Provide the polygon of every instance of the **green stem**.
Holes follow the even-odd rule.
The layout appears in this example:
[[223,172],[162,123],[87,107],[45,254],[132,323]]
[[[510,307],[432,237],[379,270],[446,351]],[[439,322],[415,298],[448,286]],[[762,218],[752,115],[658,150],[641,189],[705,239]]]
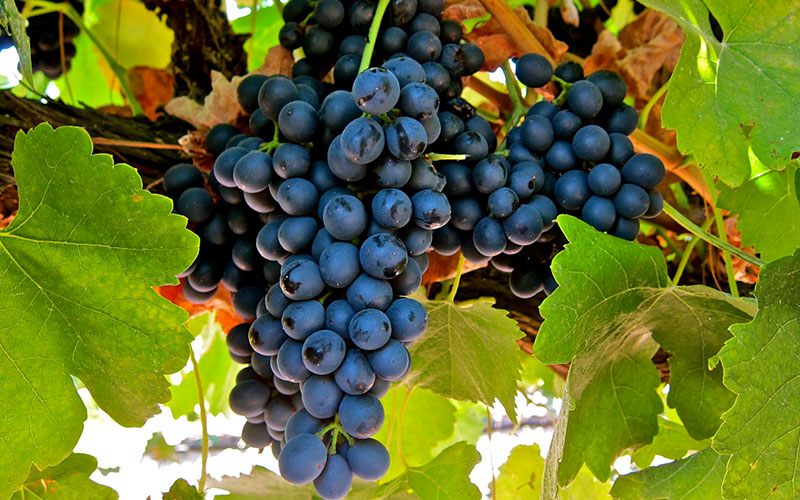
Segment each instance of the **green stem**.
[[656,226],[656,233],[664,239],[668,247],[674,251],[677,255],[679,259],[683,257],[683,252],[673,239],[668,235],[666,230],[661,226]]
[[638,127],[643,130],[645,128],[648,118],[650,112],[654,106],[664,94],[668,89],[669,81],[668,81],[660,87],[650,99],[640,113]]
[[567,90],[574,84],[569,82],[568,82],[559,77],[554,74],[551,76],[551,80],[558,83],[562,86],[562,89]]
[[[32,5],[55,11],[61,12],[73,21],[82,31],[86,33],[106,60],[112,71],[118,79],[134,115],[139,116],[144,113],[132,90],[128,81],[126,71],[116,60],[104,46],[100,40],[83,22],[81,15],[68,3],[63,3],[53,4],[49,2],[41,0],[28,0]],[[39,14],[38,10],[35,14]]]
[[664,202],[664,207],[662,211],[691,233],[715,247],[721,250],[725,250],[745,261],[758,267],[763,267],[766,263],[762,260],[730,244],[703,230],[683,215],[674,207],[667,202]]
[[190,345],[190,359],[192,364],[196,382],[200,409],[200,417],[202,429],[201,475],[198,484],[198,492],[203,493],[205,487],[207,471],[207,466],[209,447],[209,438],[206,407],[203,386],[200,372],[200,368],[194,353]]
[[[683,254],[673,277],[672,280],[673,285],[677,286],[695,247],[700,240],[698,237],[693,237],[689,242],[683,252]],[[704,231],[707,231],[712,221],[712,218],[707,218],[700,228]]]
[[469,155],[463,154],[446,154],[430,153],[425,156],[429,161],[433,161],[456,160],[463,160],[467,159]]
[[259,148],[260,150],[265,152],[269,154],[274,150],[281,145],[279,137],[279,128],[277,122],[273,122],[274,126],[274,133],[273,138],[270,142],[262,143]]
[[[502,66],[503,73],[506,81],[506,85],[509,90],[508,94],[512,104],[512,111],[508,122],[508,128],[505,134],[518,124],[527,111],[527,108],[523,102],[520,89],[510,65],[509,61],[505,61]],[[497,150],[502,151],[507,147],[505,138]]]
[[403,464],[408,468],[408,464],[406,459],[403,453],[402,446],[402,431],[404,418],[407,407],[411,397],[416,387],[414,386],[409,388],[405,398],[400,409],[400,413],[398,419],[397,443],[398,449],[398,454]]
[[463,269],[465,264],[465,258],[462,252],[459,256],[457,271],[451,288],[447,298],[448,301],[453,302],[457,293],[461,278],[463,273]]
[[369,68],[373,54],[383,16],[389,4],[389,0],[379,0],[374,17],[371,24],[366,45],[363,52],[359,70],[360,73]]
[[[727,235],[725,230],[721,212],[717,206],[718,196],[714,184],[712,175],[709,171],[704,169],[702,173],[704,181],[705,181],[711,196],[712,207],[717,233],[721,240],[727,241]],[[722,253],[731,295],[735,297],[739,296],[737,283],[735,277],[730,253],[722,249]]]

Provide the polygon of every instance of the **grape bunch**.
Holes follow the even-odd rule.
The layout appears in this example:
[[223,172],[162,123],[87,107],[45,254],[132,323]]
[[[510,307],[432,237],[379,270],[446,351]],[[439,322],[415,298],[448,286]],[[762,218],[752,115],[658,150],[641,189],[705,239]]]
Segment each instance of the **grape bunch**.
[[204,303],[215,295],[220,284],[232,292],[233,309],[246,321],[227,333],[231,359],[245,365],[230,396],[231,408],[248,419],[242,438],[249,447],[272,447],[284,478],[295,485],[313,482],[321,498],[342,498],[350,489],[354,476],[377,481],[389,468],[389,453],[373,437],[384,421],[380,398],[412,369],[408,345],[426,333],[427,314],[423,305],[408,296],[418,289],[428,265],[428,251],[451,256],[460,251],[468,262],[492,265],[508,273],[511,291],[523,298],[556,288],[548,263],[566,241],[554,222],[558,213],[573,213],[603,231],[632,240],[638,231],[638,218],[659,211],[655,186],[664,174],[648,155],[634,155],[627,135],[636,126],[637,112],[622,102],[627,89],[618,75],[603,71],[584,77],[581,67],[567,63],[554,70],[541,56],[525,55],[517,63],[517,77],[533,89],[555,80],[564,92],[553,102],[542,101],[531,107],[524,122],[511,129],[500,149],[494,128],[461,96],[462,78],[478,71],[485,61],[480,47],[463,42],[460,24],[441,20],[443,3],[437,0],[393,0],[382,24],[371,58],[364,36],[375,16],[375,5],[365,0],[291,0],[286,6],[280,44],[289,49],[302,47],[305,57],[295,63],[293,77],[249,75],[240,82],[238,102],[249,115],[248,134],[222,123],[207,133],[206,148],[216,158],[208,179],[193,165],[179,164],[166,171],[162,187],[201,238],[200,255],[183,276],[183,294],[189,302]]
[[[52,12],[29,17],[26,31],[30,39],[31,59],[33,71],[42,71],[47,78],[53,80],[61,76],[65,67],[68,71],[77,50],[72,40],[79,35],[80,31],[79,27],[67,17],[63,15],[63,39],[64,63],[62,67],[60,32],[59,27],[61,14],[57,12]],[[11,37],[0,33],[0,51],[13,45]],[[83,3],[77,0],[71,0],[70,3],[80,14],[83,10]],[[24,1],[17,1],[17,8],[21,10],[24,6]]]

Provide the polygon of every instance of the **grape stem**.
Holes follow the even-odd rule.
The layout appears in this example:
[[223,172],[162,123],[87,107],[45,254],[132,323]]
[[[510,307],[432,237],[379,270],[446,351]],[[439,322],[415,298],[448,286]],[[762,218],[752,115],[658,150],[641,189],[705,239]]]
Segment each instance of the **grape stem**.
[[466,154],[448,154],[430,153],[425,156],[429,161],[433,161],[456,160],[464,160],[470,156]]
[[269,142],[263,143],[259,149],[269,154],[275,149],[281,145],[279,138],[279,128],[277,122],[273,122],[274,126],[274,132],[273,139]]
[[[522,100],[520,89],[508,60],[503,63],[502,68],[506,82],[507,87],[509,90],[509,95],[512,105],[511,115],[508,121],[508,129],[506,133],[516,126],[528,110]],[[498,148],[498,151],[504,150],[507,146],[505,138]]]
[[767,263],[762,260],[728,243],[702,229],[692,222],[674,207],[665,201],[662,211],[691,233],[715,247],[728,252],[749,263],[758,267],[762,267]]
[[196,382],[200,409],[200,416],[202,431],[201,474],[198,483],[198,492],[203,493],[206,481],[209,444],[209,438],[207,416],[203,386],[200,372],[200,368],[191,345],[190,346],[190,357]]
[[665,94],[668,89],[669,85],[669,81],[668,81],[660,87],[653,95],[648,101],[640,113],[638,127],[639,129],[644,130],[646,126],[649,114],[654,106],[661,98]]
[[465,258],[462,252],[459,256],[457,271],[454,280],[447,298],[448,302],[454,302],[455,298],[460,282],[463,273],[465,262]]
[[315,435],[320,439],[323,439],[328,432],[333,431],[330,453],[332,455],[336,453],[336,443],[339,435],[343,435],[351,446],[355,443],[355,439],[350,436],[343,428],[340,423],[338,413],[333,421]]
[[369,68],[372,58],[379,31],[382,21],[382,19],[389,4],[389,0],[379,0],[374,17],[369,30],[367,43],[364,50],[359,68],[359,73],[360,73]]
[[83,22],[82,17],[69,3],[54,3],[42,0],[29,0],[26,4],[30,4],[34,7],[39,7],[41,8],[31,12],[30,17],[43,14],[50,12],[60,12],[74,22],[81,30],[85,32],[106,60],[110,68],[119,81],[134,116],[139,116],[143,115],[143,111],[130,86],[125,69],[121,66],[105,47],[100,40]]
[[[722,239],[727,240],[727,234],[724,225],[722,215],[717,205],[718,197],[717,192],[714,188],[713,178],[708,170],[703,170],[702,173],[712,199],[711,206],[714,218],[718,236]],[[730,253],[722,248],[722,253],[725,264],[727,277],[731,294],[733,297],[739,297],[738,288],[733,267]]]
[[[686,247],[674,275],[672,279],[672,283],[677,286],[687,265],[694,248],[701,239],[697,237],[693,237]],[[707,231],[712,221],[712,218],[707,218],[701,227],[702,231]]]

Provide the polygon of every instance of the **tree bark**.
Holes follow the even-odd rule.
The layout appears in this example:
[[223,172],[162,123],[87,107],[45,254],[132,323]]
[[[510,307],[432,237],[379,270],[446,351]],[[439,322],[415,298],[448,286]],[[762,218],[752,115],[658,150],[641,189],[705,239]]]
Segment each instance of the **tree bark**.
[[[92,137],[124,141],[135,141],[177,146],[179,138],[191,130],[191,126],[182,121],[168,117],[152,122],[146,118],[131,118],[109,114],[90,108],[74,108],[57,101],[42,102],[18,97],[9,91],[1,91],[0,96],[0,188],[13,183],[13,170],[10,163],[14,140],[18,130],[26,131],[45,121],[55,127],[68,125],[84,127]],[[96,144],[95,153],[107,153],[113,155],[116,161],[128,164],[138,169],[146,185],[161,177],[164,171],[175,164],[188,159],[179,149],[159,149],[114,145]]]

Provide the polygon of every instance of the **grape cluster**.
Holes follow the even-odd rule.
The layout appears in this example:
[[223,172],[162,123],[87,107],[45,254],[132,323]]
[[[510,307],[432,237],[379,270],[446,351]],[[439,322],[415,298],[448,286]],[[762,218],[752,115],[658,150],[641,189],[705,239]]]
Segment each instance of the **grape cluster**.
[[[210,129],[205,145],[216,158],[205,190],[203,173],[189,164],[174,165],[164,176],[164,189],[201,237],[201,255],[184,275],[183,292],[188,301],[202,303],[214,296],[220,284],[231,290],[234,309],[247,321],[227,334],[232,359],[247,365],[231,395],[231,408],[249,419],[242,436],[248,446],[273,446],[283,478],[295,484],[313,483],[322,498],[342,498],[349,490],[354,476],[377,481],[389,468],[389,454],[383,445],[371,438],[383,424],[384,412],[379,399],[411,370],[411,359],[406,346],[425,333],[428,315],[421,303],[406,296],[419,289],[435,232],[450,222],[451,206],[443,189],[446,181],[427,156],[432,152],[469,155],[471,165],[486,157],[498,142],[489,123],[461,98],[461,78],[479,70],[485,60],[479,47],[463,42],[460,24],[441,20],[443,2],[393,2],[369,70],[358,72],[366,42],[362,34],[339,39],[339,32],[366,32],[374,14],[374,4],[357,0],[349,5],[322,0],[311,6],[303,0],[292,0],[285,8],[281,43],[292,48],[301,43],[307,58],[295,63],[294,77],[250,75],[238,87],[239,103],[250,114],[248,135],[227,124]],[[335,29],[333,12],[347,12],[339,21],[357,25],[369,10],[361,29]],[[333,84],[324,83],[318,78],[333,68]],[[349,59],[355,63],[353,71],[341,69]]]
[[[221,284],[232,292],[233,309],[246,321],[227,333],[231,358],[245,365],[230,396],[231,409],[249,419],[242,436],[248,447],[272,446],[284,478],[295,485],[313,482],[321,498],[341,498],[349,491],[354,476],[377,481],[389,468],[388,450],[372,438],[384,422],[380,398],[412,369],[407,345],[426,333],[427,314],[421,303],[406,296],[419,289],[430,251],[450,256],[460,251],[468,262],[491,265],[510,274],[510,289],[521,298],[552,291],[556,286],[548,267],[553,254],[563,248],[564,238],[554,222],[558,213],[574,213],[602,231],[632,240],[638,231],[638,218],[660,211],[654,188],[664,174],[662,164],[648,155],[634,155],[628,135],[636,125],[637,112],[622,102],[627,89],[618,74],[598,71],[585,79],[581,67],[567,62],[554,70],[543,57],[528,54],[517,61],[517,78],[529,87],[540,87],[554,80],[564,91],[554,102],[542,101],[531,107],[523,123],[509,131],[501,149],[492,125],[461,97],[461,78],[480,70],[485,59],[479,47],[463,42],[460,24],[441,20],[443,3],[437,0],[394,0],[380,29],[369,69],[359,72],[366,45],[364,36],[375,15],[375,5],[365,0],[291,0],[286,6],[280,44],[289,49],[302,47],[306,57],[294,63],[294,77],[250,75],[237,88],[240,106],[250,114],[248,135],[225,123],[210,129],[205,147],[216,159],[208,180],[191,164],[174,165],[164,176],[164,189],[201,238],[200,256],[184,274],[183,293],[189,302],[202,303],[213,297]],[[320,79],[332,72],[332,84]]]
[[[45,14],[29,17],[26,31],[30,39],[31,57],[33,71],[42,71],[47,78],[53,80],[61,76],[64,68],[69,69],[76,52],[76,47],[71,41],[80,34],[80,28],[67,17],[63,15],[64,65],[62,66],[60,35],[59,26],[61,13],[51,12]],[[13,43],[10,36],[0,34],[0,50],[11,47]],[[71,0],[70,3],[79,13],[83,11],[83,3],[76,0]],[[21,10],[24,6],[24,1],[17,1],[17,8]]]

